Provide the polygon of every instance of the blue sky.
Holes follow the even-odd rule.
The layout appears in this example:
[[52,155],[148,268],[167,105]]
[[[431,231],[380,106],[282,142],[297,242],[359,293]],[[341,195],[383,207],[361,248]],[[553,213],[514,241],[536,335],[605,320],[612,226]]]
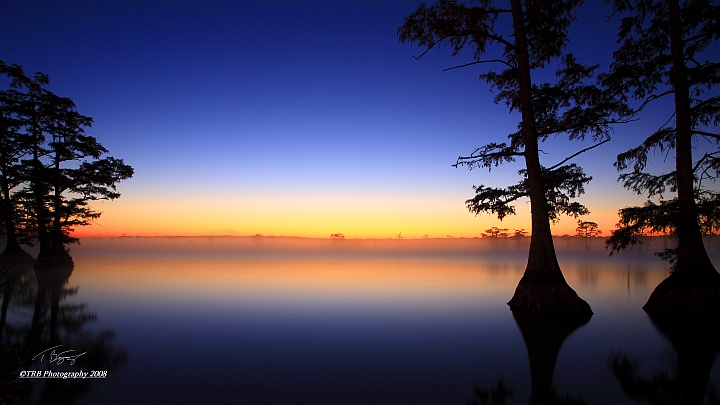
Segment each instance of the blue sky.
[[[491,172],[451,168],[457,157],[488,142],[501,141],[516,128],[519,117],[496,104],[475,67],[443,72],[444,68],[471,61],[468,54],[452,57],[449,49],[436,49],[417,61],[420,49],[398,41],[397,29],[420,2],[414,1],[369,1],[365,2],[217,1],[28,1],[4,1],[0,6],[0,60],[22,65],[28,73],[41,71],[50,75],[52,91],[75,100],[78,111],[96,120],[89,133],[136,170],[135,178],[120,184],[121,199],[97,206],[104,214],[87,234],[275,234],[324,237],[339,231],[350,237],[437,236],[476,236],[491,225],[529,229],[528,214],[500,221],[486,215],[475,217],[465,209],[464,200],[472,196],[472,184],[503,186],[516,182],[519,164]],[[611,165],[616,154],[636,144],[655,123],[643,122],[617,128],[615,140],[577,161],[594,177],[583,200],[593,213],[587,219],[596,220],[604,231],[612,229],[618,208],[644,201],[623,190]],[[617,21],[605,21],[610,9],[596,2],[580,10],[570,46],[583,63],[609,63]],[[545,146],[547,165],[586,145],[558,139]],[[558,233],[573,232],[574,220],[565,217],[556,227]]]

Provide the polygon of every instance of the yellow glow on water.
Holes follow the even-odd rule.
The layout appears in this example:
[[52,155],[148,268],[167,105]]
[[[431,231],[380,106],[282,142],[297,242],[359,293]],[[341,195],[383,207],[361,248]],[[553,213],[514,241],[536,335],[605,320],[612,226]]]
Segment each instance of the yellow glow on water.
[[[495,245],[486,240],[473,239],[397,241],[389,240],[337,241],[297,238],[149,238],[89,239],[74,251],[76,270],[70,284],[81,284],[85,292],[125,300],[142,297],[158,300],[244,302],[307,303],[378,303],[400,302],[428,304],[434,302],[443,308],[457,302],[503,303],[509,300],[525,269],[526,251],[510,241]],[[641,305],[655,286],[666,276],[662,262],[630,265],[620,259],[604,256],[561,256],[562,269],[569,284],[586,300],[598,302],[610,302],[617,299],[632,299]]]
[[421,297],[445,300],[472,299],[482,290],[486,296],[494,296],[499,291],[507,291],[516,283],[523,270],[522,266],[508,266],[501,273],[478,270],[477,262],[455,263],[452,268],[435,263],[401,260],[372,261],[354,260],[302,260],[232,261],[200,259],[196,260],[166,260],[128,259],[109,262],[104,260],[80,262],[83,268],[92,269],[92,273],[84,274],[80,283],[87,289],[95,288],[133,295],[146,295],[149,290],[157,295],[177,295],[187,297],[205,297],[246,298],[281,300],[340,300],[400,301]]

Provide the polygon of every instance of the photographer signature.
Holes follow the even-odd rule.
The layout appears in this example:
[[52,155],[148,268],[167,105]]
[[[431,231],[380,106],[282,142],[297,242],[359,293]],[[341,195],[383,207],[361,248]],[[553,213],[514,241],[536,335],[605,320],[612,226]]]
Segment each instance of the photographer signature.
[[67,350],[57,353],[54,349],[61,347],[63,345],[57,345],[41,352],[32,358],[34,361],[39,355],[41,362],[44,358],[46,352],[53,350],[49,354],[49,362],[51,365],[54,361],[58,365],[62,364],[66,359],[70,365],[74,365],[76,359],[87,352],[71,355],[66,355],[67,353],[76,352],[78,350]]

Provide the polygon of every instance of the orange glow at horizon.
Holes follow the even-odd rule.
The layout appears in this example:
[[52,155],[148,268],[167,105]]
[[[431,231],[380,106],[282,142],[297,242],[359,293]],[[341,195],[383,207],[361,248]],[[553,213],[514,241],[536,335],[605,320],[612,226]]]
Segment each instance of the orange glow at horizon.
[[[510,230],[523,229],[530,235],[530,214],[527,204],[517,203],[518,215],[506,217],[502,222],[486,214],[475,216],[457,201],[445,199],[427,200],[416,199],[402,200],[379,197],[349,197],[295,196],[291,198],[267,197],[237,199],[229,198],[146,199],[129,195],[120,200],[98,204],[97,209],[104,213],[92,226],[76,228],[74,235],[80,237],[109,236],[184,236],[215,235],[247,236],[259,234],[267,236],[292,236],[326,238],[335,233],[342,233],[348,238],[420,238],[426,235],[432,238],[459,237],[478,237],[487,229],[493,227],[506,228]],[[593,213],[581,219],[598,223],[603,236],[609,235],[617,221],[617,208],[607,202],[587,204]],[[575,234],[577,219],[563,216],[559,222],[551,226],[554,235]]]

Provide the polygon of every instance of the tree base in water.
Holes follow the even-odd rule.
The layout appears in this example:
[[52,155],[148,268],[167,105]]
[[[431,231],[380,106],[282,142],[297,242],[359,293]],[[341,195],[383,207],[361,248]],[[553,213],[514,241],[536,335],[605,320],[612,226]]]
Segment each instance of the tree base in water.
[[14,246],[8,246],[0,255],[0,263],[9,263],[13,264],[33,262],[35,259],[27,252],[18,245]]
[[73,267],[74,265],[72,258],[66,250],[62,250],[57,252],[48,252],[41,249],[34,266],[36,268],[58,268]]
[[592,310],[587,302],[578,296],[576,292],[567,284],[562,276],[558,279],[549,280],[537,279],[534,280],[526,274],[520,281],[515,291],[514,295],[508,303],[512,312],[532,312],[576,314],[592,314]]
[[720,315],[720,275],[714,270],[701,275],[691,273],[675,271],[658,285],[652,293],[643,309],[650,315],[664,314],[681,316],[686,315]]

